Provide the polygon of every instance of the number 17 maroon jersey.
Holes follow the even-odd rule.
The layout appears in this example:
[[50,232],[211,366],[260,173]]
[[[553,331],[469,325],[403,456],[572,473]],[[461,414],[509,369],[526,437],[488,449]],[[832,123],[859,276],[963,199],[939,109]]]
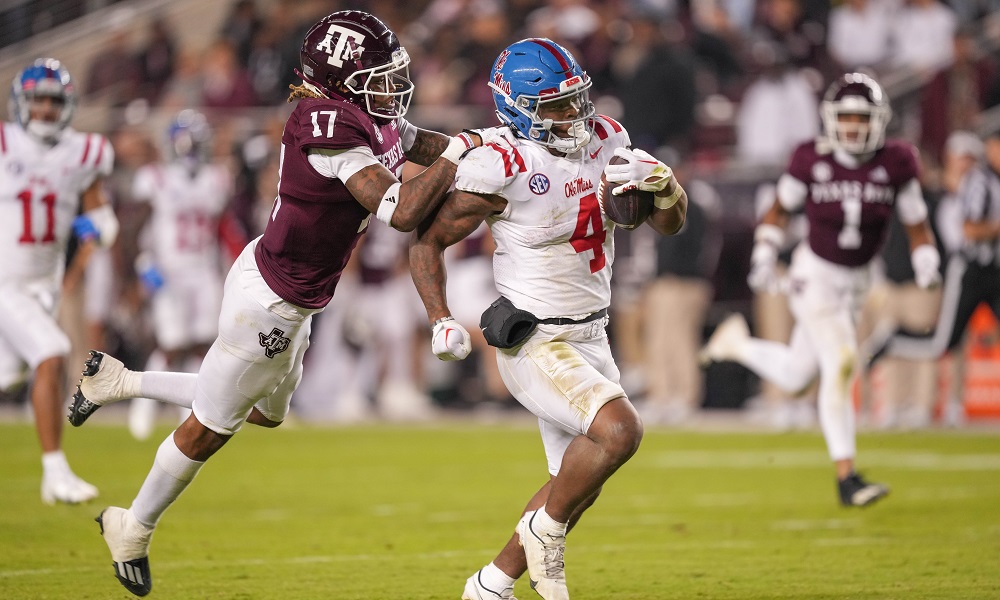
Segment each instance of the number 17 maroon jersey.
[[291,303],[304,308],[322,308],[329,302],[355,246],[367,227],[371,215],[350,193],[340,178],[322,176],[308,162],[309,149],[345,150],[368,147],[378,161],[399,177],[405,159],[396,122],[379,125],[367,114],[347,101],[322,99],[301,99],[286,123],[282,138],[278,193],[263,235],[256,248],[256,260],[265,281],[278,296]]

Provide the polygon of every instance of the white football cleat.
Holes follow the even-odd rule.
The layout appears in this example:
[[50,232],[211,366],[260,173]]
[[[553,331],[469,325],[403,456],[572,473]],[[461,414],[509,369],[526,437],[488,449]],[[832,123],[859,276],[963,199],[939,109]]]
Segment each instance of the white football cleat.
[[135,397],[140,395],[138,374],[124,367],[122,362],[104,353],[90,350],[90,358],[86,361],[82,378],[73,396],[68,418],[72,426],[80,426],[99,408],[104,405]]
[[746,340],[750,338],[749,326],[741,313],[734,313],[721,322],[717,327],[699,354],[699,361],[704,367],[713,362],[730,361],[737,361],[741,347]]
[[570,600],[566,583],[564,558],[565,548],[565,535],[538,534],[531,528],[536,511],[527,511],[519,522],[516,529],[520,545],[524,548],[531,588],[545,600]]
[[70,471],[57,473],[47,473],[43,475],[41,487],[41,500],[48,505],[53,505],[57,502],[72,504],[82,503],[95,499],[99,493],[97,488],[81,479]]
[[116,577],[123,586],[136,596],[145,596],[151,591],[152,583],[148,558],[149,548],[154,529],[145,526],[136,519],[130,510],[117,507],[107,507],[95,520],[101,526],[101,533],[111,552]]
[[516,600],[513,594],[513,586],[507,588],[499,591],[489,589],[482,584],[481,579],[481,569],[471,576],[467,581],[462,596],[462,600]]

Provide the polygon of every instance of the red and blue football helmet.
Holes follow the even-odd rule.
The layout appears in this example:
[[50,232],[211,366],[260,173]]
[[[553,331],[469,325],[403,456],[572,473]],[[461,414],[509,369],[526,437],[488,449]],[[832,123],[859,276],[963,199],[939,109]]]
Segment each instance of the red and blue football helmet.
[[[396,36],[381,20],[366,12],[354,10],[345,10],[332,13],[312,26],[305,36],[300,52],[301,71],[295,71],[305,82],[316,88],[328,98],[343,98],[359,106],[374,117],[390,120],[402,117],[408,110],[414,87],[409,77],[408,67],[410,58]],[[385,97],[391,97],[391,102],[384,102]]]
[[[40,58],[17,74],[12,83],[8,107],[9,114],[30,134],[38,139],[50,143],[57,141],[62,131],[69,125],[75,110],[77,99],[74,86],[69,73],[59,60],[48,58]],[[51,97],[63,101],[57,121],[52,122],[31,119],[31,101],[37,97]]]
[[[588,99],[591,80],[569,51],[553,41],[543,38],[528,38],[512,44],[500,53],[493,66],[490,87],[493,91],[497,115],[501,122],[512,127],[526,138],[566,154],[573,153],[589,143],[591,136],[591,120],[595,114],[594,104]],[[540,118],[539,111],[546,103],[568,102],[576,109],[576,116],[566,122]],[[553,126],[569,124],[568,137],[558,137],[552,130]]]

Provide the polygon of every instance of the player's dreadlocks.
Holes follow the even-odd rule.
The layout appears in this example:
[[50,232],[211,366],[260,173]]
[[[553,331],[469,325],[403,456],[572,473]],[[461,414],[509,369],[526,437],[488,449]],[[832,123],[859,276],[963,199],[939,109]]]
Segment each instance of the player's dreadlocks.
[[320,96],[314,91],[305,85],[299,85],[289,84],[288,88],[292,91],[287,99],[287,102],[291,102],[294,100],[304,98],[320,98]]

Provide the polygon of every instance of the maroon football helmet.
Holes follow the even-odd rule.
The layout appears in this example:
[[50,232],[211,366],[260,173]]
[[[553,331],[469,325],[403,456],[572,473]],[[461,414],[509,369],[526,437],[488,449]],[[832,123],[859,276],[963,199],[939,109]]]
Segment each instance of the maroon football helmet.
[[[889,102],[880,85],[872,78],[862,73],[853,72],[843,75],[828,88],[821,105],[821,114],[827,138],[834,147],[856,155],[871,153],[882,147],[884,143],[886,128],[891,118],[891,110]],[[841,115],[858,115],[867,116],[866,120],[841,120]]]
[[315,24],[306,34],[300,52],[301,71],[296,71],[302,79],[328,97],[339,97],[356,104],[372,115],[384,119],[395,119],[403,116],[408,108],[414,87],[408,76],[409,57],[396,36],[381,20],[366,12],[354,10],[345,10],[332,13]]

